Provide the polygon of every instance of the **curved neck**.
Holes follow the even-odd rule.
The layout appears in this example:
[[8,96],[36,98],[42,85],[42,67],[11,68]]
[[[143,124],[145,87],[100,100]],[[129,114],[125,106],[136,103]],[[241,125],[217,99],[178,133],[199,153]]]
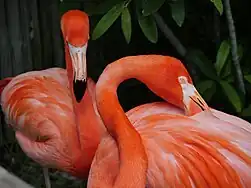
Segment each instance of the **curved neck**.
[[156,55],[139,55],[137,56],[130,56],[122,58],[108,65],[104,71],[102,78],[107,79],[111,78],[114,83],[116,82],[116,85],[121,82],[128,79],[134,78],[140,81],[146,85],[153,93],[177,107],[185,110],[183,101],[182,90],[177,80],[173,78],[184,75],[189,75],[188,72],[182,71],[177,71],[180,67],[180,63],[177,63],[177,59],[168,56]]
[[148,161],[144,146],[140,136],[128,119],[119,103],[117,95],[117,88],[120,83],[126,79],[131,77],[130,72],[126,72],[129,74],[123,74],[121,67],[114,67],[109,65],[105,70],[100,77],[98,82],[96,86],[96,97],[97,107],[100,115],[108,131],[113,137],[117,143],[119,151],[120,159],[120,168],[119,172],[114,183],[111,187],[133,187],[144,188],[146,184],[146,175],[147,171]]
[[[76,159],[76,169],[89,170],[92,161],[99,143],[100,143],[101,138],[105,131],[104,127],[97,114],[95,111],[95,100],[94,96],[95,88],[95,83],[88,78],[87,83],[87,88],[84,95],[83,99],[78,103],[75,98],[73,88],[73,69],[71,60],[68,47],[69,46],[65,45],[65,55],[67,75],[68,75],[69,87],[72,99],[77,131],[78,139],[80,146],[79,150],[81,154]],[[88,175],[85,172],[83,175],[84,176]]]

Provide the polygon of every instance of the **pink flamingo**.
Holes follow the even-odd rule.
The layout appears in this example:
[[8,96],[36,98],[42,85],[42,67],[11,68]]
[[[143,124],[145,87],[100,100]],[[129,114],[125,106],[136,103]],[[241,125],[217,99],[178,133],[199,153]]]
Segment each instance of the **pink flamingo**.
[[[1,90],[1,103],[3,111],[6,117],[6,122],[12,126],[15,130],[16,138],[23,151],[31,158],[40,164],[44,167],[54,168],[65,171],[77,177],[87,177],[92,160],[104,130],[103,126],[98,117],[93,104],[95,84],[90,78],[87,78],[86,63],[86,57],[87,43],[89,35],[89,20],[87,14],[77,10],[73,10],[65,13],[62,17],[61,22],[61,26],[64,38],[65,46],[66,69],[55,68],[39,71],[34,71],[25,73],[12,78],[6,79],[0,82]],[[46,181],[47,187],[50,187],[47,176]]]
[[[88,183],[88,187],[124,187],[128,188],[133,187],[154,187],[158,188],[165,187],[214,187],[248,187],[251,183],[251,124],[239,118],[209,108],[197,91],[193,85],[190,77],[184,66],[177,59],[165,56],[155,55],[143,55],[122,58],[108,65],[100,77],[96,87],[96,101],[98,110],[103,121],[110,135],[108,135],[101,141],[91,167]],[[116,90],[119,84],[123,81],[130,78],[135,78],[143,82],[154,92],[164,99],[177,106],[184,109],[187,113],[196,115],[186,116],[178,114],[169,114],[159,109],[159,113],[149,113],[141,114],[142,118],[131,119],[125,115],[118,101]],[[142,150],[142,143],[144,146],[146,154]],[[137,130],[133,132],[133,127]],[[148,164],[146,161],[147,156]]]

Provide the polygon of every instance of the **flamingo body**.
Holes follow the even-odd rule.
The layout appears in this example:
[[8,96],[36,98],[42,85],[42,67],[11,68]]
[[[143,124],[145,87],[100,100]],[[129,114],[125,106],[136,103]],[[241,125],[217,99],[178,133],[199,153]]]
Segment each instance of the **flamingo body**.
[[[199,94],[193,85],[190,76],[180,61],[172,57],[156,55],[140,55],[138,56],[131,56],[122,58],[108,65],[101,75],[96,86],[96,98],[97,108],[104,123],[109,133],[101,142],[96,152],[91,168],[88,183],[88,187],[106,187],[104,188],[116,187],[113,182],[118,181],[123,182],[124,187],[137,187],[137,179],[135,176],[139,177],[140,187],[160,188],[169,187],[199,188],[210,187],[249,187],[251,184],[251,124],[241,119],[210,108],[208,106]],[[174,108],[170,111],[163,103],[163,109],[158,103],[157,108],[154,107],[145,109],[140,107],[137,108],[140,113],[135,117],[137,110],[125,114],[119,103],[116,91],[120,83],[130,78],[136,78],[144,83],[155,93],[179,108],[183,108],[184,111]],[[147,173],[141,170],[146,168],[142,161],[137,159],[136,155],[140,158],[145,156],[143,152],[137,152],[136,143],[140,149],[143,143],[147,156]],[[134,142],[135,134],[124,128],[125,126],[135,130],[141,137],[142,141]],[[123,139],[125,135],[130,135],[132,140],[124,141]],[[167,88],[164,84],[168,84]],[[113,108],[109,108],[112,104]]]
[[[127,116],[141,136],[148,156],[148,166],[146,187],[156,188],[175,187],[213,187],[248,187],[251,183],[251,125],[242,127],[227,122],[223,122],[216,117],[210,117],[213,115],[205,111],[189,118],[176,114],[171,115],[166,113],[160,112],[161,113],[150,114],[143,116],[135,121],[133,117]],[[102,141],[98,148],[92,165],[88,183],[90,187],[97,187],[101,186],[96,184],[97,177],[102,180],[102,187],[109,187],[115,178],[119,170],[120,162],[118,150],[116,143],[108,134]],[[130,173],[130,168],[127,172]]]
[[[95,110],[94,101],[94,94],[95,84],[91,79],[87,77],[86,62],[86,53],[89,35],[89,21],[87,13],[77,10],[71,10],[63,14],[61,21],[61,28],[64,40],[65,48],[66,69],[55,68],[39,71],[34,71],[22,74],[16,77],[0,81],[1,104],[7,121],[16,131],[16,137],[24,152],[33,159],[45,167],[51,167],[68,172],[75,176],[85,178],[87,177],[91,163],[101,137],[104,130]],[[49,188],[50,184],[45,186]]]
[[[4,89],[1,96],[1,104],[6,118],[6,122],[16,130],[16,137],[21,147],[26,154],[40,164],[47,167],[51,167],[67,171],[73,174],[73,175],[84,176],[84,168],[89,169],[82,161],[83,154],[88,152],[80,150],[80,141],[85,138],[78,134],[75,120],[71,95],[70,93],[66,70],[59,68],[52,68],[44,70],[28,72],[14,77],[8,85]],[[85,95],[86,100],[92,101],[91,95],[92,89],[88,84],[88,91]],[[86,143],[86,147],[88,147],[88,143]]]

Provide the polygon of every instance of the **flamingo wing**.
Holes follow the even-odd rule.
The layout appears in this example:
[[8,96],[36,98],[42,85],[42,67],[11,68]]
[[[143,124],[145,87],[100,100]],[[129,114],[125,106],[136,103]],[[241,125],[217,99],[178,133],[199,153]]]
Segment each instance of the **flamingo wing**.
[[170,114],[174,114],[185,115],[185,112],[181,109],[169,103],[165,102],[152,102],[154,103],[149,103],[141,105],[138,106],[126,112],[127,117],[131,120],[129,121],[136,126],[137,125],[137,121],[140,121],[141,119],[150,115],[162,113]]
[[[101,141],[101,142],[93,160],[92,165],[89,176],[88,183],[88,187],[98,187],[109,188],[113,184],[112,180],[114,180],[119,170],[119,165],[118,150],[116,144],[113,139],[107,135]],[[154,103],[149,103],[138,106],[126,112],[126,114],[130,121],[136,127],[139,121],[149,115],[154,114],[164,113],[169,114],[175,114],[184,115],[184,111],[166,102],[152,102]],[[94,102],[95,104],[95,99]]]
[[250,129],[249,128],[251,125],[250,123],[240,118],[239,117],[224,113],[224,112],[219,111],[215,109],[210,109],[212,113],[212,115],[213,115],[219,119],[223,121],[225,121],[229,123],[235,124],[235,125],[246,129]]
[[[248,187],[251,183],[251,126],[248,132],[235,125],[226,122],[220,123],[211,122],[208,118],[203,121],[209,121],[205,124],[198,118],[191,118],[178,115],[169,115],[161,113],[147,116],[143,118],[134,125],[141,135],[148,155],[149,165],[147,175],[148,176],[146,187],[156,188],[167,187],[183,187],[187,188],[198,187],[210,187],[214,188],[221,187]],[[100,144],[95,157],[91,168],[88,186],[98,185],[98,182],[106,182],[108,184],[114,180],[119,169],[119,161],[118,150],[116,144],[112,138],[107,136]],[[128,169],[128,173],[132,170],[138,169]],[[224,125],[224,130],[221,129]]]
[[78,144],[77,140],[78,136],[76,130],[76,126],[74,120],[73,108],[68,85],[67,74],[64,69],[56,68],[53,68],[41,71],[34,71],[22,74],[12,79],[8,85],[4,89],[1,96],[1,105],[6,118],[6,122],[16,131],[16,137],[21,147],[26,154],[34,160],[44,166],[58,168],[67,165],[71,165],[71,158],[74,152],[71,149],[72,144]]

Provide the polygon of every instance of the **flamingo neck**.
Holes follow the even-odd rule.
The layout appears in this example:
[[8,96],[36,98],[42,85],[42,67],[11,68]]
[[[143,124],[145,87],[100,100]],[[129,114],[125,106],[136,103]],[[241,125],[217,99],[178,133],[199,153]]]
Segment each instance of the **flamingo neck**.
[[120,169],[118,174],[115,179],[113,187],[137,187],[141,188],[145,187],[146,183],[146,178],[148,163],[146,152],[140,136],[128,119],[119,103],[116,91],[119,84],[125,79],[124,75],[118,75],[110,77],[117,69],[113,70],[109,65],[109,70],[103,72],[96,86],[96,96],[97,108],[102,119],[108,131],[113,137],[117,143],[119,151],[120,159]]
[[95,102],[92,96],[95,91],[95,84],[91,87],[88,80],[87,84],[87,88],[84,95],[83,99],[78,103],[75,98],[73,88],[73,69],[70,56],[69,54],[68,47],[66,47],[66,66],[69,83],[69,88],[71,93],[73,105],[75,116],[76,126],[79,144],[75,145],[80,148],[78,148],[79,152],[76,153],[75,158],[74,170],[76,174],[73,175],[81,177],[87,177],[89,169],[97,148],[102,136],[105,132],[104,127],[97,114],[95,111]]
[[104,72],[108,72],[102,77],[107,77],[103,79],[110,79],[111,76],[117,86],[121,82],[128,79],[134,78],[140,81],[146,85],[152,92],[166,101],[181,109],[185,110],[183,99],[182,90],[176,78],[178,78],[178,74],[183,75],[190,75],[186,72],[181,72],[177,71],[177,59],[171,57],[159,55],[139,55],[137,56],[130,56],[122,58],[118,60],[107,66]]

